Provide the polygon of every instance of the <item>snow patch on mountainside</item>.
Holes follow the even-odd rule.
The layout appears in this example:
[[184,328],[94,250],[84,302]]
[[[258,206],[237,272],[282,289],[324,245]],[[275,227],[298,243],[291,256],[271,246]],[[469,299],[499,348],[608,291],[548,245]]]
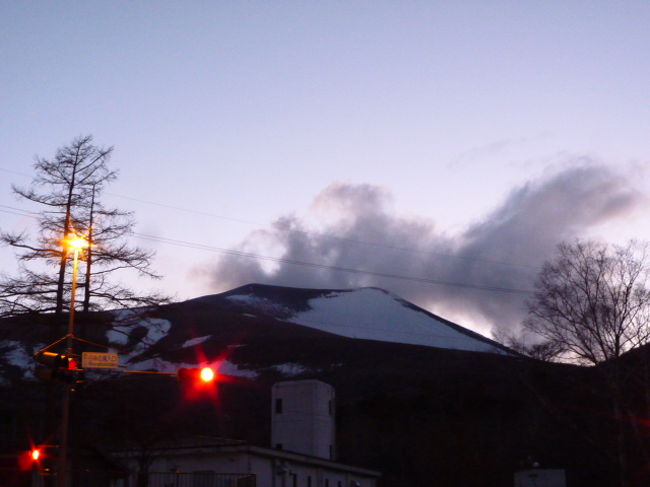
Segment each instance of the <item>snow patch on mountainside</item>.
[[112,329],[107,332],[107,338],[109,342],[116,345],[127,345],[129,342],[135,329],[144,326],[146,329],[146,336],[136,338],[143,344],[149,346],[166,336],[171,327],[171,322],[165,319],[146,317],[142,318],[143,310],[136,309],[134,310],[117,310],[112,312],[114,317],[112,325]]
[[207,366],[215,367],[218,374],[222,374],[253,379],[257,377],[258,373],[252,370],[244,369],[233,363],[227,360],[223,360],[216,363],[211,363],[207,362],[197,363],[170,362],[159,358],[151,358],[131,363],[130,362],[129,367],[135,370],[154,370],[159,372],[174,373],[180,368],[193,368]]
[[13,340],[7,340],[2,343],[3,358],[2,358],[5,363],[17,367],[22,370],[23,378],[26,379],[35,379],[34,372],[35,362],[32,354],[45,346],[44,344],[36,345],[33,350],[28,350],[25,344],[19,341]]
[[233,295],[226,298],[232,302],[244,304],[254,308],[263,313],[278,317],[292,315],[292,310],[287,307],[269,299],[252,295]]
[[211,335],[205,335],[207,336],[203,336],[190,339],[185,341],[181,346],[181,348],[186,348],[195,346],[200,344],[211,338]]
[[348,337],[462,350],[504,353],[502,349],[478,337],[472,336],[472,332],[464,332],[424,312],[408,306],[399,298],[379,289],[373,288],[364,288],[359,290],[335,292],[307,301],[311,310],[295,313],[288,321],[332,333]]
[[274,365],[272,368],[283,374],[286,378],[287,377],[297,376],[306,372],[310,370],[303,365],[298,363],[285,363],[283,364]]

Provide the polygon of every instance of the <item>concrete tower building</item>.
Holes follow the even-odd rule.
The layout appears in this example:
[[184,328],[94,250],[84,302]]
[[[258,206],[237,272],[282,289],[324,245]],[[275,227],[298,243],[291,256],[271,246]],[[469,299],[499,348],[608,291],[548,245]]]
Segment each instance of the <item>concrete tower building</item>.
[[333,387],[323,382],[317,380],[281,381],[272,386],[272,422],[271,435],[273,448],[290,451],[332,460],[336,459],[335,444],[335,393]]

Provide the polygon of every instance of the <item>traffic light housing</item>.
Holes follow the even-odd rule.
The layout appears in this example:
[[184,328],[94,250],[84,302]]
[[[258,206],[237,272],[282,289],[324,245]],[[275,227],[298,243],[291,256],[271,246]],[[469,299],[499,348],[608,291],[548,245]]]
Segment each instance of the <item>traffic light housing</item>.
[[51,352],[40,352],[34,357],[38,364],[35,370],[35,375],[41,379],[46,380],[55,380],[70,383],[76,381],[75,373],[77,370],[77,361],[73,358],[63,354]]
[[25,471],[33,469],[41,469],[44,460],[46,460],[47,455],[45,455],[44,446],[32,446],[31,450],[23,451],[18,457],[18,466],[20,470]]
[[194,385],[206,385],[215,381],[217,373],[210,367],[204,367],[202,368],[178,368],[176,375],[177,379],[182,382],[190,383]]

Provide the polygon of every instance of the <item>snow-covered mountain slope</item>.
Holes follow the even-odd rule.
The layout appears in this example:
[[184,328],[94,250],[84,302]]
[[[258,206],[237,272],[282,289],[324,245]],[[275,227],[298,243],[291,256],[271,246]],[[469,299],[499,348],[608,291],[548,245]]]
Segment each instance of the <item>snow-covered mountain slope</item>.
[[269,316],[286,321],[346,337],[460,350],[500,353],[512,353],[507,348],[496,342],[433,314],[384,290],[376,288],[364,288],[349,290],[322,290],[287,288],[252,284],[221,294],[244,313]]
[[[336,361],[350,346],[366,350],[363,340],[396,347],[400,354],[413,355],[416,351],[406,352],[403,347],[411,345],[430,348],[512,355],[517,354],[496,342],[433,314],[382,289],[366,288],[349,290],[307,289],[251,284],[221,294],[211,295],[155,308],[134,310],[117,310],[94,314],[85,318],[89,323],[80,323],[79,332],[94,343],[105,343],[111,350],[119,353],[121,366],[129,369],[171,372],[183,367],[219,362],[219,371],[224,374],[254,377],[260,369],[272,369],[290,376],[309,371],[313,372],[328,367],[330,358]],[[9,320],[0,320],[0,330],[7,336],[0,348],[0,379],[7,374],[23,378],[33,378],[33,353],[60,336],[47,320],[53,317],[42,316],[43,323],[29,321],[29,326]],[[331,356],[316,358],[326,343],[330,350],[338,350]],[[84,347],[88,351],[100,351],[92,348]]]

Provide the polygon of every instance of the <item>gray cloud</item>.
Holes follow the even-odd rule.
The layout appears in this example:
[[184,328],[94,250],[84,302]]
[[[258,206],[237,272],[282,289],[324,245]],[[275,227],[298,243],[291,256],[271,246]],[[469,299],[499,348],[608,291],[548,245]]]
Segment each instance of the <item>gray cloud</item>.
[[315,288],[351,288],[365,286],[377,286],[391,291],[441,315],[483,329],[512,329],[518,326],[523,315],[523,294],[492,291],[460,286],[428,284],[327,268],[314,268],[288,263],[287,260],[323,264],[328,266],[360,269],[369,272],[430,279],[450,283],[467,284],[491,288],[530,289],[537,270],[560,241],[582,235],[591,227],[626,215],[638,207],[643,198],[625,176],[603,166],[582,162],[515,189],[498,208],[457,236],[449,237],[438,231],[431,220],[408,218],[393,214],[389,209],[391,195],[386,189],[375,186],[335,183],[324,189],[314,200],[313,211],[336,215],[326,227],[316,232],[310,230],[302,220],[294,216],[280,218],[270,228],[251,233],[236,250],[266,255],[273,249],[284,261],[270,264],[253,259],[224,256],[218,262],[211,277],[216,290],[223,290],[252,282]]

